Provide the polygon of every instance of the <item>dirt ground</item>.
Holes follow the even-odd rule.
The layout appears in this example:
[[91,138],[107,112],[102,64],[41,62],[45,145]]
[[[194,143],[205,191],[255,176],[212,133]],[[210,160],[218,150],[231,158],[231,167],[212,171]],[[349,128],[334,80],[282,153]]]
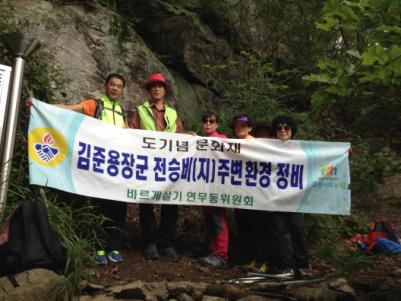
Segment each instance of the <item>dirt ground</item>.
[[[200,257],[207,255],[207,245],[205,239],[205,232],[202,208],[198,208],[186,206],[179,209],[179,218],[177,236],[177,250],[180,256],[180,261],[176,263],[170,262],[162,257],[156,261],[150,261],[143,258],[140,236],[138,206],[130,203],[127,218],[127,231],[130,240],[126,243],[127,248],[123,250],[124,262],[117,264],[110,264],[95,268],[96,273],[89,281],[106,287],[140,280],[146,282],[169,281],[213,282],[243,276],[236,263],[236,257],[235,227],[232,220],[232,215],[228,211],[228,218],[231,236],[230,247],[230,263],[228,269],[218,270],[205,267],[198,263]],[[364,268],[363,265],[345,273],[340,274],[322,258],[311,258],[312,266],[319,276],[340,277],[346,277],[350,283],[355,283],[364,290],[364,285],[375,287],[377,281],[393,274],[395,269],[401,269],[401,255],[394,256],[382,255],[371,255],[375,265]],[[371,219],[376,220],[384,218],[400,225],[401,219],[401,209],[393,210],[377,211]]]
[[[129,239],[123,252],[124,260],[122,263],[96,267],[96,274],[91,278],[91,282],[105,286],[109,286],[126,283],[139,280],[146,282],[161,281],[179,281],[212,282],[219,280],[233,278],[241,275],[237,268],[232,267],[222,270],[211,269],[203,266],[198,262],[199,258],[207,255],[207,245],[205,241],[205,232],[202,208],[186,207],[179,208],[179,217],[177,233],[177,251],[180,256],[179,262],[175,263],[169,261],[161,256],[157,261],[146,260],[143,255],[140,235],[140,231],[138,207],[136,204],[129,204],[127,219],[127,232],[129,235]],[[158,214],[158,208],[156,205],[156,217]]]
[[[230,227],[230,248],[229,253],[230,259],[228,268],[221,270],[204,267],[199,262],[199,258],[207,255],[208,248],[206,241],[204,221],[202,208],[198,207],[183,206],[179,208],[179,217],[177,233],[177,249],[180,259],[177,263],[171,262],[161,256],[158,261],[145,260],[142,251],[139,220],[138,204],[129,204],[127,219],[127,232],[129,235],[125,250],[123,250],[124,262],[116,264],[109,263],[105,266],[95,266],[95,275],[89,280],[93,283],[99,284],[105,287],[132,282],[138,280],[146,282],[161,281],[182,281],[205,282],[214,282],[238,277],[246,275],[238,268],[237,260],[239,256],[236,252],[237,248],[236,244],[235,225],[233,222],[232,211],[227,210],[227,217]],[[158,207],[156,206],[156,217],[158,214]]]

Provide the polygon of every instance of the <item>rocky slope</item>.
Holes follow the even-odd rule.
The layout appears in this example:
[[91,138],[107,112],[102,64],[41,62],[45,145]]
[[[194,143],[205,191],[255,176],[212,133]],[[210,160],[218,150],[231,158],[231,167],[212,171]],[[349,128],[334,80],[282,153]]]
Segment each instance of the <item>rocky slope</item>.
[[[65,101],[73,103],[85,97],[96,95],[103,92],[103,82],[106,75],[112,72],[119,72],[126,77],[128,83],[122,103],[129,111],[148,97],[143,87],[143,80],[152,72],[163,72],[172,84],[172,94],[169,99],[179,110],[188,128],[195,126],[199,121],[199,112],[213,105],[216,94],[216,87],[211,88],[211,82],[216,83],[218,79],[211,76],[203,66],[223,64],[233,59],[239,59],[226,41],[218,37],[204,24],[194,25],[193,20],[184,16],[170,17],[156,22],[151,40],[153,52],[144,40],[127,21],[111,10],[92,3],[87,5],[59,4],[55,1],[11,0],[0,3],[1,15],[20,31],[32,33],[41,43],[41,49],[35,54],[50,64],[53,76],[51,82],[57,102]],[[170,56],[173,61],[169,68],[161,62],[158,54],[161,49]],[[235,77],[235,74],[224,74],[226,78]]]

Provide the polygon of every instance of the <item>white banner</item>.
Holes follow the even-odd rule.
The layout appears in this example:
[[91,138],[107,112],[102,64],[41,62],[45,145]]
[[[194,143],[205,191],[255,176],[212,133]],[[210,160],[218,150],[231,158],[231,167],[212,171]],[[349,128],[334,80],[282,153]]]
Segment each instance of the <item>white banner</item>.
[[348,155],[350,143],[305,141],[292,140],[284,142],[274,139],[260,139],[250,140],[195,137],[190,135],[119,128],[85,115],[62,109],[34,100],[32,106],[28,137],[30,168],[30,184],[47,186],[82,195],[127,202],[142,203],[214,206],[260,210],[339,214],[350,214],[350,192],[348,188],[350,181]]

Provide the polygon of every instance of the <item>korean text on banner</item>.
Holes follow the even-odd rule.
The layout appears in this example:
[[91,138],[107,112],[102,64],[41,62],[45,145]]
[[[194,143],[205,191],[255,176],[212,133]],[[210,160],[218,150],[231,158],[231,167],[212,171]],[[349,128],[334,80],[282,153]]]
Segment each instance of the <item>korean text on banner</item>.
[[141,203],[219,206],[223,207],[277,211],[334,214],[349,214],[351,206],[349,185],[350,179],[348,155],[350,143],[336,142],[302,141],[292,140],[284,142],[274,139],[261,139],[249,140],[196,137],[190,135],[119,128],[90,117],[34,100],[32,106],[28,137],[30,183],[54,188],[82,195],[126,202]]

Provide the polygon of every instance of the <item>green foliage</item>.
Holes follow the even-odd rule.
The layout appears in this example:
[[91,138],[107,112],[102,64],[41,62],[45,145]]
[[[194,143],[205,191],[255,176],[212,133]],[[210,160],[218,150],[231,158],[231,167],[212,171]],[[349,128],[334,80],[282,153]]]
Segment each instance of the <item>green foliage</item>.
[[117,8],[118,3],[117,2],[119,1],[115,0],[93,0],[96,4],[96,2],[104,6],[109,8],[110,9],[115,11]]
[[357,250],[352,246],[340,242],[331,242],[328,243],[317,245],[313,251],[315,256],[322,259],[328,263],[335,268],[334,275],[332,276],[339,276],[348,271],[353,271],[356,269],[365,269],[374,266],[375,262],[375,257],[368,253]]
[[338,38],[334,52],[319,60],[318,66],[319,73],[303,77],[308,82],[317,83],[319,88],[312,96],[312,107],[316,110],[329,107],[335,109],[339,118],[350,125],[353,131],[365,137],[379,136],[381,141],[389,140],[401,130],[401,101],[399,95],[399,90],[401,86],[401,49],[399,42],[401,35],[401,3],[397,0],[373,1],[375,0],[345,1],[328,0],[324,8],[322,20],[318,25],[322,30],[330,32]]
[[[295,71],[278,69],[265,53],[255,54],[243,51],[238,61],[230,61],[225,64],[212,66],[208,65],[204,66],[212,82],[218,82],[221,93],[217,102],[218,104],[214,110],[220,114],[220,128],[223,133],[231,133],[230,122],[233,116],[237,114],[248,114],[255,123],[263,122],[268,123],[276,116],[280,114],[292,115],[299,123],[299,134],[297,134],[297,139],[313,139],[318,140],[320,136],[311,121],[311,116],[306,112],[297,112],[288,106],[288,98],[293,96],[287,84],[283,83],[283,78],[293,75]],[[225,74],[234,74],[240,72],[241,75],[237,79],[226,80]]]
[[322,31],[317,30],[314,23],[319,19],[322,13],[321,11],[323,6],[326,1],[303,1],[281,0],[279,1],[257,1],[257,7],[258,17],[263,20],[266,27],[268,36],[266,40],[269,44],[284,45],[289,52],[295,65],[299,68],[309,68],[313,66],[318,56],[328,52],[331,47],[330,45],[333,37]]
[[376,184],[380,184],[384,178],[400,172],[401,171],[398,156],[387,147],[383,148],[380,146],[385,142],[378,142],[377,145],[373,144],[366,145],[366,142],[360,142],[354,146],[354,150],[357,155],[350,160],[352,172],[353,180],[351,184],[351,189],[362,193],[366,195],[374,191]]
[[367,228],[369,224],[368,218],[361,214],[357,211],[353,209],[353,214],[349,216],[314,215],[307,215],[307,218],[305,219],[309,234],[310,240],[315,242],[316,245],[323,243],[335,242],[346,239],[350,238],[358,233],[363,233],[367,232]]
[[307,215],[305,219],[308,231],[311,251],[315,258],[319,258],[329,263],[336,268],[336,274],[340,275],[345,271],[351,271],[358,268],[369,267],[374,264],[374,257],[360,251],[356,250],[356,246],[349,239],[359,233],[368,233],[370,220],[364,213],[353,208],[351,216],[310,215]]
[[224,65],[211,66],[207,65],[204,66],[209,74],[210,78],[220,82],[222,93],[217,110],[220,114],[221,123],[227,130],[231,119],[235,114],[248,114],[256,121],[267,121],[275,114],[281,110],[280,105],[279,97],[283,95],[288,86],[276,83],[270,78],[273,71],[273,67],[271,63],[266,62],[266,55],[256,55],[245,52],[241,52],[242,59],[247,62],[248,70],[242,70],[244,75],[242,79],[232,80],[224,80],[224,74],[228,73],[232,73],[245,65],[240,61],[231,61]]
[[46,61],[41,58],[37,56],[34,56],[28,60],[26,65],[24,77],[24,85],[25,89],[23,92],[22,102],[25,96],[27,96],[28,90],[32,91],[34,97],[41,100],[46,102],[50,102],[54,99],[54,95],[50,80],[51,79],[61,82],[61,80],[57,80],[57,76],[54,76],[56,71],[52,69]]
[[59,235],[63,245],[67,251],[67,262],[64,274],[66,278],[63,284],[57,290],[57,295],[63,298],[63,300],[72,300],[81,293],[81,282],[86,279],[92,274],[92,270],[89,264],[92,260],[96,244],[98,241],[97,234],[101,231],[100,226],[105,220],[104,216],[96,214],[92,205],[88,201],[83,203],[78,201],[72,202],[68,204],[58,201],[56,196],[49,204],[48,210],[52,226]]
[[356,155],[351,158],[352,180],[351,189],[356,192],[360,192],[367,195],[375,190],[375,185],[383,180],[384,176],[388,176],[399,171],[396,155],[388,147],[399,153],[401,149],[399,134],[401,130],[401,101],[399,95],[399,90],[401,86],[401,49],[399,42],[401,35],[400,19],[401,11],[401,5],[399,1],[392,0],[380,1],[369,0],[359,1],[342,1],[330,0],[325,3],[321,22],[317,24],[319,28],[337,37],[337,41],[334,45],[334,51],[320,58],[317,66],[320,72],[304,77],[305,82],[316,84],[318,88],[312,96],[311,104],[316,116],[325,111],[331,111],[335,114],[336,123],[348,128],[352,134],[347,134],[354,142],[353,148]]
[[124,19],[114,15],[113,17],[113,21],[110,26],[109,33],[112,35],[117,37],[120,44],[124,42],[127,38],[129,33],[129,25]]
[[[102,215],[98,215],[89,201],[73,200],[70,195],[68,198],[69,203],[64,203],[55,191],[50,190],[45,194],[42,190],[36,196],[44,201],[48,207],[49,220],[51,225],[58,235],[67,253],[67,263],[64,271],[65,280],[54,292],[57,296],[59,300],[74,300],[81,292],[81,282],[93,274],[91,264],[96,244],[98,244],[98,233],[102,233],[101,225],[105,222],[106,218]],[[21,202],[13,197],[7,204],[6,211],[6,215],[10,214]],[[47,201],[46,194],[50,197]]]

